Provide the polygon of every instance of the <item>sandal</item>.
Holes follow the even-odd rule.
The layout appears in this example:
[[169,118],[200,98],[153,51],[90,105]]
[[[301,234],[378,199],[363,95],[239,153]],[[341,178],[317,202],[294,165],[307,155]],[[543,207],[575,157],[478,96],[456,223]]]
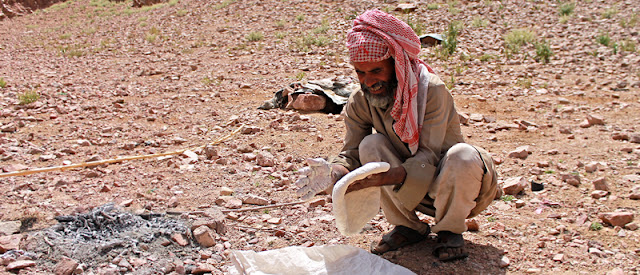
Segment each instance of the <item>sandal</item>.
[[415,230],[402,225],[398,225],[391,231],[383,236],[381,240],[376,244],[375,242],[371,244],[371,248],[370,249],[371,253],[378,255],[391,251],[397,250],[399,248],[425,240],[430,232],[430,228],[427,224],[427,230],[424,235]]
[[438,237],[438,244],[434,248],[433,255],[443,262],[464,259],[468,257],[468,253],[464,250],[464,240],[462,234],[458,234],[447,231],[441,231],[437,233]]

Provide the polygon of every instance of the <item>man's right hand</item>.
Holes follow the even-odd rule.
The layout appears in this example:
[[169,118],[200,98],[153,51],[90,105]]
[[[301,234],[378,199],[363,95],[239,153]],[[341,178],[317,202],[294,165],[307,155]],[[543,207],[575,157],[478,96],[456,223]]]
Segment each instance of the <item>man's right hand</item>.
[[339,165],[333,165],[321,158],[316,158],[312,159],[307,159],[308,166],[297,171],[303,176],[295,182],[296,186],[301,187],[297,190],[297,194],[304,200],[309,199],[318,193],[327,189],[348,172],[347,169]]

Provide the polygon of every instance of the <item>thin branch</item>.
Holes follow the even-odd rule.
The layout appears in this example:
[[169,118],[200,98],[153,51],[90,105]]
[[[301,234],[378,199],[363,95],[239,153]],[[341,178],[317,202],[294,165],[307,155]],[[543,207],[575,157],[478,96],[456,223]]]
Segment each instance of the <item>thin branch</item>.
[[125,161],[158,157],[180,154],[188,150],[196,150],[200,148],[203,148],[209,145],[216,145],[227,140],[239,132],[244,127],[243,123],[239,128],[228,134],[210,143],[197,147],[168,152],[134,156],[120,157],[113,159],[86,162],[75,164],[42,168],[36,168],[34,169],[17,171],[0,174],[0,178],[27,175],[38,173],[48,172],[57,170],[64,171],[69,169],[89,167],[106,164],[117,163]]

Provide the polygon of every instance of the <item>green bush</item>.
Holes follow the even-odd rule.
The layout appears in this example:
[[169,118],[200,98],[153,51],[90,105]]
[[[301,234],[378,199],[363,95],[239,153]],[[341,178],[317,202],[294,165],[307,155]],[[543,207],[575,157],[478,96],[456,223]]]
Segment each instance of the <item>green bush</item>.
[[475,17],[472,22],[472,26],[478,28],[483,28],[488,26],[488,21],[485,19],[479,17]]
[[526,44],[531,43],[535,41],[536,37],[535,33],[527,29],[513,29],[504,37],[506,49],[511,53],[519,53],[520,47]]
[[427,5],[427,9],[430,10],[435,10],[439,9],[439,5],[436,3],[430,3]]
[[552,50],[547,42],[543,40],[542,42],[539,42],[535,44],[536,52],[536,58],[535,56],[536,61],[541,62],[547,64],[550,60],[550,58],[553,54]]
[[616,14],[618,13],[618,12],[617,8],[613,7],[611,8],[609,8],[606,10],[601,14],[602,18],[606,19],[610,19],[611,18]]
[[636,50],[636,45],[635,41],[626,39],[628,40],[626,40],[622,41],[620,45],[620,49],[623,51],[631,52],[635,52]]
[[603,225],[601,223],[597,222],[593,221],[595,222],[592,222],[589,228],[590,230],[594,231],[598,231],[602,229],[603,229]]
[[559,11],[560,16],[567,16],[572,14],[575,8],[575,3],[572,3],[568,2],[560,5],[558,9]]
[[18,95],[19,104],[22,105],[24,105],[32,103],[37,101],[40,97],[40,96],[37,91],[33,90],[28,90],[30,91],[26,91],[23,93]]
[[5,82],[4,78],[0,78],[0,88],[5,88],[7,85],[6,80]]
[[600,34],[596,39],[598,43],[605,46],[609,46],[611,42],[611,39],[609,35],[607,34]]
[[262,40],[264,37],[262,33],[260,32],[250,32],[246,37],[247,41],[252,42],[254,42]]
[[456,51],[458,41],[457,38],[462,30],[462,23],[458,21],[452,21],[448,26],[447,30],[444,34],[444,38],[441,44],[442,48],[441,48],[447,56],[452,54]]

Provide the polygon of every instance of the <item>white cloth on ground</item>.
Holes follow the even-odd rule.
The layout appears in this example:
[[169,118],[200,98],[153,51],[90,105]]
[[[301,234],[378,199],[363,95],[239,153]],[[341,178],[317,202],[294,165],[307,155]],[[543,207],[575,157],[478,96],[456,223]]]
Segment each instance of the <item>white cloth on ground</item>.
[[231,260],[235,268],[229,267],[230,274],[245,274],[258,275],[262,274],[313,275],[335,274],[340,275],[373,274],[390,274],[407,275],[415,273],[406,268],[392,263],[385,259],[359,248],[347,245],[333,245],[329,246],[299,247],[288,247],[260,252],[233,250],[231,254]]

